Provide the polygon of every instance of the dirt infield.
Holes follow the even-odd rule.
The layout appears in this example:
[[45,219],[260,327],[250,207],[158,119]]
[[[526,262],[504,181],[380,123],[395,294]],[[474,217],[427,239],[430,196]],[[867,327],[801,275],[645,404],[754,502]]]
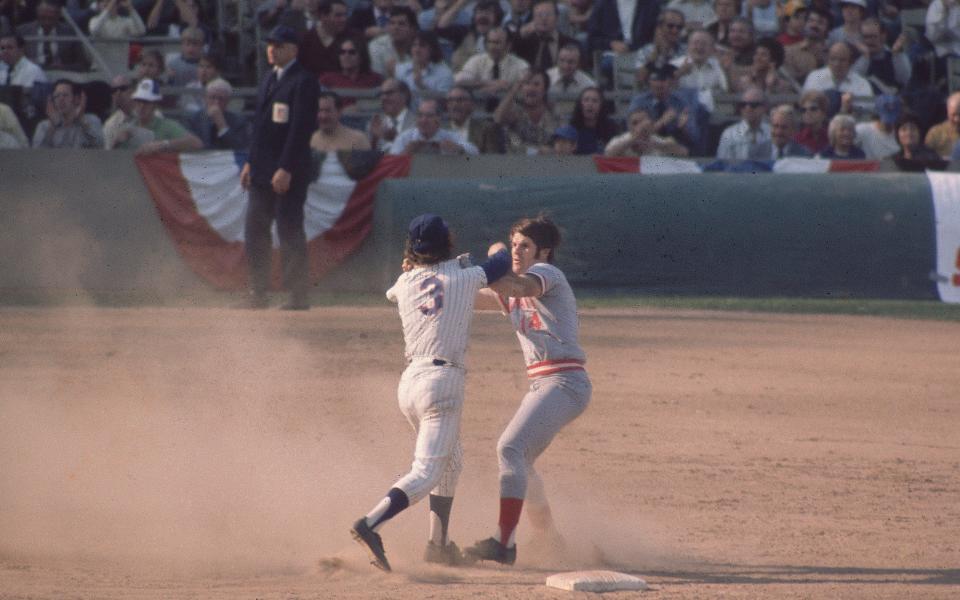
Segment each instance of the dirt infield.
[[[615,593],[612,598],[955,598],[960,596],[960,405],[960,324],[844,316],[791,316],[642,309],[583,311],[582,330],[595,392],[586,414],[561,434],[539,462],[567,545],[565,550],[539,547],[522,520],[515,568],[438,568],[421,563],[427,526],[425,502],[404,513],[382,530],[394,574],[375,571],[347,533],[351,522],[370,507],[409,466],[413,437],[396,407],[395,390],[403,362],[399,320],[390,308],[332,308],[301,314],[195,309],[0,308],[0,598],[261,598],[265,599],[584,598],[594,596],[545,588],[544,578],[563,569],[608,568],[641,575],[652,587],[645,593]],[[463,437],[467,461],[452,519],[452,536],[463,545],[492,533],[497,502],[495,442],[526,387],[518,345],[505,319],[488,312],[474,321]]]

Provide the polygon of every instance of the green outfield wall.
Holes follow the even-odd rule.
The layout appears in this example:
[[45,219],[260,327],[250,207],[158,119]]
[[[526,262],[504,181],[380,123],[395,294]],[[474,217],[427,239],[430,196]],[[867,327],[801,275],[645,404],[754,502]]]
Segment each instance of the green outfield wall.
[[[509,224],[519,217],[545,210],[561,224],[567,238],[557,260],[576,286],[603,290],[648,293],[904,298],[937,298],[929,275],[935,264],[932,204],[926,177],[916,174],[744,175],[597,175],[591,158],[483,157],[470,159],[426,157],[416,159],[409,179],[385,181],[378,193],[373,230],[362,248],[321,282],[321,291],[382,292],[398,273],[405,224],[419,212],[434,211],[448,219],[456,232],[458,249],[482,255],[490,241],[504,238]],[[120,292],[164,300],[210,290],[185,266],[167,236],[130,155],[121,151],[0,151],[0,201],[5,219],[0,220],[0,300],[51,293],[93,296]]]
[[444,215],[456,233],[458,248],[482,254],[491,240],[504,239],[510,222],[545,209],[563,228],[566,239],[557,260],[575,286],[650,293],[833,297],[936,298],[936,289],[929,275],[935,263],[934,225],[929,186],[924,175],[893,174],[765,175],[676,175],[646,176],[612,175],[488,178],[464,180],[414,179],[389,181],[382,185],[378,202],[377,240],[371,244],[391,264],[398,265],[405,222],[420,212],[433,211]]

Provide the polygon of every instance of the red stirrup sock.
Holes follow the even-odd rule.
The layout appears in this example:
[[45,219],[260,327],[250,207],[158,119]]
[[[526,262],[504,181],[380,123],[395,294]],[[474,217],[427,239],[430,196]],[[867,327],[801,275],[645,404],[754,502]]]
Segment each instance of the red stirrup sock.
[[523,498],[507,498],[505,497],[500,499],[500,508],[499,519],[500,541],[505,547],[510,547],[514,546],[513,535],[519,521],[523,504]]

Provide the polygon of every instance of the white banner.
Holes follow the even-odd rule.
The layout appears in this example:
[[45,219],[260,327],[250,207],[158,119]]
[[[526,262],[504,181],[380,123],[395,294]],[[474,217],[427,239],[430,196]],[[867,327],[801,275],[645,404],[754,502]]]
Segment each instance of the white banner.
[[937,254],[936,273],[938,291],[941,301],[960,304],[960,174],[933,172],[926,172],[931,186],[935,217]]

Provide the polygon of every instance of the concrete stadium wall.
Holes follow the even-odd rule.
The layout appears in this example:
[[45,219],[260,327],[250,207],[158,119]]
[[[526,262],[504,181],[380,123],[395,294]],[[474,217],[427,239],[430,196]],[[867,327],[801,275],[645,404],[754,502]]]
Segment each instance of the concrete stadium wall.
[[[502,239],[510,223],[520,216],[548,210],[566,230],[568,239],[558,261],[577,286],[657,293],[719,293],[735,295],[778,295],[936,298],[928,275],[934,264],[933,216],[926,177],[912,174],[805,175],[597,176],[591,157],[550,158],[483,156],[470,158],[421,157],[414,161],[410,179],[384,182],[378,194],[373,231],[364,246],[319,284],[323,291],[383,291],[398,273],[405,225],[413,215],[428,210],[442,214],[456,230],[458,248],[482,255],[489,240]],[[98,297],[118,293],[159,300],[209,293],[209,287],[186,268],[167,236],[130,155],[121,151],[0,151],[0,197],[5,217],[0,225],[0,302],[48,294]]]

